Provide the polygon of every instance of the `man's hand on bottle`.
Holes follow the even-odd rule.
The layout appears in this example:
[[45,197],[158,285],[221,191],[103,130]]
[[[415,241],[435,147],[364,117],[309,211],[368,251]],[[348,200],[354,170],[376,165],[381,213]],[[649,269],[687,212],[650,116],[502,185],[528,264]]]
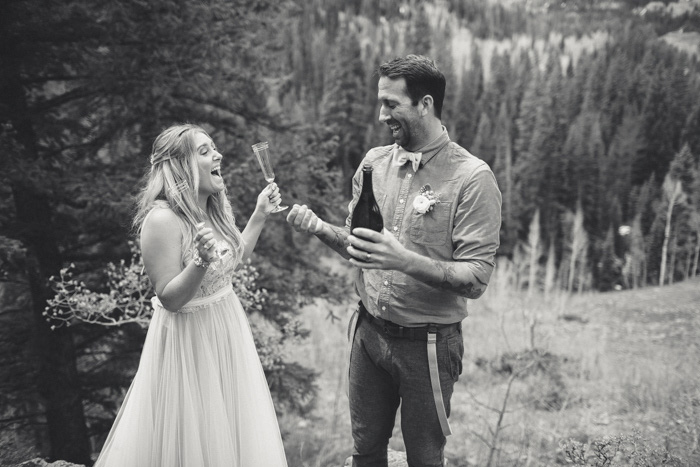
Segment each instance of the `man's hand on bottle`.
[[350,262],[355,266],[366,269],[376,269],[395,270],[402,271],[405,267],[407,259],[407,250],[398,240],[394,235],[385,229],[380,233],[364,228],[356,228],[348,238],[349,245],[346,250],[351,256]]

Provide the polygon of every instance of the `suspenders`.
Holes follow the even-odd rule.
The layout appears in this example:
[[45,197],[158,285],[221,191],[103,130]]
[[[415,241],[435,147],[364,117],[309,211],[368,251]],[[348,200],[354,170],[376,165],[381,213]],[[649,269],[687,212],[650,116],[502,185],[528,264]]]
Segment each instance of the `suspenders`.
[[443,400],[439,377],[437,355],[437,349],[436,345],[437,339],[437,335],[435,331],[428,332],[427,351],[431,384],[433,392],[433,396],[439,421],[444,435],[446,437],[452,434]]

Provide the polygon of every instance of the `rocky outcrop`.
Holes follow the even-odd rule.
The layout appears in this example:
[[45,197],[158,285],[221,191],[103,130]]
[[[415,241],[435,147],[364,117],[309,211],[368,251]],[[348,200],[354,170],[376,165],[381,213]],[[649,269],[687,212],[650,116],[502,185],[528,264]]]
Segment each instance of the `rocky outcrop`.
[[58,461],[50,463],[40,458],[36,458],[11,467],[86,467],[81,464],[79,465],[64,461]]
[[[406,454],[403,452],[396,451],[389,449],[387,455],[388,453],[388,467],[408,467],[406,459]],[[352,457],[347,458],[343,467],[352,467]]]

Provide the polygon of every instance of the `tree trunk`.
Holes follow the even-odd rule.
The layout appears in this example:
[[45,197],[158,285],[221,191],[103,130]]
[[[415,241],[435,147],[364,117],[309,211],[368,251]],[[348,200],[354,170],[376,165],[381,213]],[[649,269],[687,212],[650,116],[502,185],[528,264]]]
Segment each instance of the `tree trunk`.
[[691,275],[691,277],[695,278],[696,276],[698,266],[698,262],[700,255],[700,231],[696,231],[696,242],[695,251]]
[[669,197],[669,203],[667,211],[666,223],[664,233],[664,239],[662,248],[662,252],[659,281],[659,286],[663,286],[665,282],[666,268],[668,251],[668,247],[671,231],[671,223],[673,210],[676,199],[676,193],[680,191],[680,181],[675,181],[673,190]]
[[556,274],[556,263],[554,241],[550,239],[550,245],[547,257],[544,285],[545,297],[548,298],[551,293],[554,289],[555,280]]
[[567,290],[568,294],[573,292],[573,287],[575,275],[576,267],[576,254],[577,252],[572,249],[572,252],[570,260]]
[[[41,192],[41,180],[29,180],[21,174],[10,183],[17,214],[17,238],[22,241],[27,251],[27,274],[32,300],[32,309],[35,325],[34,342],[40,363],[38,387],[45,400],[48,431],[52,458],[90,465],[90,448],[76,366],[76,359],[72,333],[66,328],[51,331],[43,315],[47,299],[53,296],[47,280],[50,276],[59,274],[61,265],[60,255],[52,222],[52,214],[48,195]],[[22,156],[26,162],[39,163],[35,132],[29,114],[25,94],[17,72],[21,67],[21,56],[10,47],[0,50],[3,67],[0,82],[0,103],[5,109],[20,142],[24,148]]]
[[673,285],[676,267],[677,249],[677,235],[673,234],[670,243],[670,258],[668,270],[668,283]]
[[540,232],[540,226],[539,224],[540,212],[538,208],[530,224],[530,228],[528,237],[529,247],[529,266],[528,289],[527,294],[529,298],[535,292],[537,280],[538,271]]

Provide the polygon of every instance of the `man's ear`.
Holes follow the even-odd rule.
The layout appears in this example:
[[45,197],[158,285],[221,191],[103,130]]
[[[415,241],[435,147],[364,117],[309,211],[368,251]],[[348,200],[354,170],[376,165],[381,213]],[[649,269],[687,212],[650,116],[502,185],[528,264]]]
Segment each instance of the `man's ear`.
[[428,115],[433,112],[433,109],[434,101],[431,95],[426,95],[421,98],[420,102],[422,105],[421,112],[421,116],[425,116]]

